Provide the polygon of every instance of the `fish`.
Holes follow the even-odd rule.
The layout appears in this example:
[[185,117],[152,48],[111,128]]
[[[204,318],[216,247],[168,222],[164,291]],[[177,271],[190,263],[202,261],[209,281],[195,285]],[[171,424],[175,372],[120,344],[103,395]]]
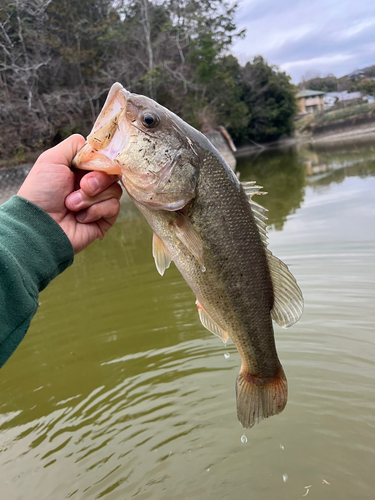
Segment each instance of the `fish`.
[[158,272],[163,275],[173,261],[195,295],[199,318],[203,326],[226,343],[230,336],[241,357],[241,366],[236,382],[237,418],[244,428],[249,428],[266,418],[281,413],[287,402],[287,380],[276,350],[272,320],[285,328],[291,326],[301,317],[303,309],[303,295],[295,279],[285,264],[274,256],[268,248],[266,225],[266,209],[252,199],[254,195],[264,194],[254,181],[241,183],[222,157],[206,137],[169,110],[148,97],[130,93],[118,82],[111,87],[103,107],[86,142],[72,162],[75,167],[85,170],[98,170],[119,176],[129,196],[147,220],[153,231],[152,252]]

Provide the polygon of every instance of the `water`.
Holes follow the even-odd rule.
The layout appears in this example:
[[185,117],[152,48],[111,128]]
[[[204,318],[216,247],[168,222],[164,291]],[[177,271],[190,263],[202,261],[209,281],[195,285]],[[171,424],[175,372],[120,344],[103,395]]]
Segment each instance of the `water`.
[[155,269],[151,254],[151,231],[133,206],[125,201],[119,221],[103,242],[97,242],[76,258],[74,265],[58,278],[40,295],[41,306],[23,343],[0,372],[0,468],[1,500],[58,498],[91,499],[252,499],[256,500],[289,499],[349,500],[374,498],[375,370],[374,302],[375,296],[375,151],[357,148],[332,151],[297,150],[275,151],[239,161],[241,180],[256,180],[270,194],[256,199],[269,208],[270,249],[290,266],[304,293],[306,305],[302,320],[289,330],[275,328],[278,351],[289,381],[289,400],[284,413],[246,431],[247,445],[241,442],[243,431],[236,418],[234,386],[240,363],[237,351],[230,341],[223,352],[223,343],[200,325],[193,295],[172,264],[162,279]]

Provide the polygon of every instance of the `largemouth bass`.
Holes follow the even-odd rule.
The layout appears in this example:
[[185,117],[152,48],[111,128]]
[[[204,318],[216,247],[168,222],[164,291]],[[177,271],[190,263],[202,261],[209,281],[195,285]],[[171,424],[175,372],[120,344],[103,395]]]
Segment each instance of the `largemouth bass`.
[[102,110],[85,144],[72,163],[80,169],[97,170],[119,175],[128,194],[147,220],[153,231],[153,254],[158,272],[162,275],[173,261],[196,296],[199,316],[203,326],[226,342],[230,336],[241,357],[241,368],[236,381],[237,415],[242,427],[249,428],[263,419],[281,412],[287,403],[287,381],[276,351],[272,319],[283,327],[289,327],[301,317],[303,306],[303,298],[297,283],[285,264],[272,255],[267,246],[265,209],[252,200],[252,195],[261,194],[254,182],[240,183],[236,176],[207,138],[170,111],[145,96],[132,94],[117,83],[112,86]]

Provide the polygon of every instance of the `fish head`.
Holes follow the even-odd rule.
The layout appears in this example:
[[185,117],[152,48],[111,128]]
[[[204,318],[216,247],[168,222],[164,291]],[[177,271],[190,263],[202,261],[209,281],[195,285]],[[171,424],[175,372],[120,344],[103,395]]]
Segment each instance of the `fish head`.
[[110,90],[106,101],[83,148],[79,151],[73,161],[73,166],[86,170],[96,170],[119,175],[128,193],[135,201],[155,210],[180,210],[194,197],[199,170],[199,146],[189,136],[190,130],[197,132],[171,112],[148,97],[133,94],[125,90],[120,83],[115,83]]

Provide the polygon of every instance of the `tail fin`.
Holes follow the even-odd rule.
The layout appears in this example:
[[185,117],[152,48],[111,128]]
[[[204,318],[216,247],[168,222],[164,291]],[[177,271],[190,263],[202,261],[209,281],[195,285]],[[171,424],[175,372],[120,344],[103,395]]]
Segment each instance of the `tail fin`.
[[237,409],[237,415],[238,419],[244,428],[249,428],[266,418],[279,413],[285,408],[287,401],[287,381],[282,366],[277,375],[271,378],[260,378],[245,372],[240,371],[237,377],[236,387]]

